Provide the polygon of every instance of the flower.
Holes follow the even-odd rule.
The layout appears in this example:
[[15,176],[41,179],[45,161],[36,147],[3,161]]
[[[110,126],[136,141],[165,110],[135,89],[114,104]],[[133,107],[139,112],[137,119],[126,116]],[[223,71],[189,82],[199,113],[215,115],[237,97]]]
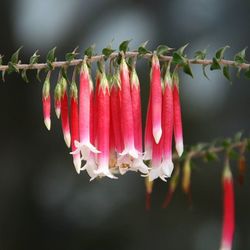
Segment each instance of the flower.
[[60,82],[61,84],[61,120],[63,133],[65,142],[68,148],[71,144],[71,138],[69,122],[68,105],[67,85],[67,80],[63,77],[62,77]]
[[175,144],[176,150],[179,156],[181,156],[183,152],[183,140],[182,125],[181,110],[179,94],[179,78],[176,72],[173,76],[173,85],[174,83],[173,90],[173,98],[174,116],[174,130]]
[[75,145],[77,149],[73,152],[72,151],[73,154],[81,152],[82,159],[87,160],[91,151],[95,153],[99,153],[99,152],[96,148],[90,141],[91,123],[93,123],[93,117],[91,120],[91,115],[90,111],[91,105],[91,97],[93,94],[93,84],[90,76],[89,71],[87,64],[86,59],[84,59],[81,69],[80,76],[80,83],[79,106],[79,133],[80,141],[75,141]]
[[61,81],[57,82],[54,92],[54,106],[56,115],[58,119],[60,118],[61,110],[61,86],[60,82]]
[[48,74],[45,81],[43,85],[42,94],[43,113],[44,121],[45,125],[48,130],[50,130],[51,126],[51,122],[50,115],[51,107],[50,90],[50,80],[49,82],[50,73],[48,73]]
[[[71,84],[70,89],[70,98],[71,102],[70,109],[70,114],[71,134],[71,139],[72,137],[71,143],[71,147],[72,151],[75,151],[76,150],[75,141],[78,141],[79,139],[79,130],[78,121],[79,123],[78,116],[78,92],[76,84],[74,80]],[[73,162],[76,170],[78,174],[80,173],[81,165],[81,160],[80,153],[75,153],[77,154],[73,154]]]
[[235,225],[234,198],[234,191],[232,175],[229,165],[229,161],[227,158],[223,173],[222,180],[224,194],[223,199],[224,199],[223,216],[223,222],[222,237],[220,250],[231,250],[232,248],[232,244],[234,232]]

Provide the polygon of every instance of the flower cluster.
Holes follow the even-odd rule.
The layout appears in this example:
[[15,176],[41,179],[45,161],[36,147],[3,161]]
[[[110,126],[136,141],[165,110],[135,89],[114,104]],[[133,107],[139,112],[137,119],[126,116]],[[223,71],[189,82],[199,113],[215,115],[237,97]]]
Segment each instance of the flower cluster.
[[[132,65],[128,64],[123,54],[121,54],[120,61],[114,69],[113,74],[106,76],[104,63],[100,64],[97,70],[95,84],[93,83],[89,66],[86,57],[82,62],[80,71],[79,96],[74,72],[74,76],[70,86],[69,103],[67,89],[69,81],[61,74],[54,90],[54,99],[55,111],[58,119],[61,115],[62,130],[66,145],[71,148],[71,152],[77,173],[85,169],[92,180],[98,177],[106,176],[115,179],[115,173],[124,174],[128,171],[138,171],[151,182],[158,177],[165,181],[171,174],[173,169],[172,154],[172,142],[174,134],[176,151],[180,157],[183,151],[181,112],[179,96],[179,81],[177,72],[170,74],[170,64],[161,68],[157,54],[152,55],[150,78],[150,89],[145,130],[144,149],[143,148],[143,137],[140,84],[135,67],[135,59]],[[49,72],[43,87],[43,102],[44,120],[46,127],[50,129],[50,86],[49,77]]]

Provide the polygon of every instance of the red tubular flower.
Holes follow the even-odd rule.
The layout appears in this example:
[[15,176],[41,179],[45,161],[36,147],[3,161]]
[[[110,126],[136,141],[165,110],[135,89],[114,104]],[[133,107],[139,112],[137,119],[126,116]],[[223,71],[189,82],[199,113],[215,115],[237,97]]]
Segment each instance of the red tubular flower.
[[159,60],[156,54],[154,54],[152,58],[152,63],[151,78],[150,89],[152,101],[152,131],[155,142],[158,144],[160,140],[162,133],[161,112],[162,114],[162,93],[161,78],[160,65]]
[[170,177],[173,169],[172,154],[172,149],[173,127],[173,103],[172,84],[172,80],[170,74],[171,73],[167,70],[164,81],[164,87],[162,111],[163,129],[163,138],[164,136],[163,145],[163,155],[162,170],[164,174],[168,177]]
[[151,160],[152,158],[152,147],[154,139],[153,140],[152,127],[152,108],[151,91],[150,93],[148,103],[147,113],[146,120],[145,130],[144,143],[145,150],[144,155],[144,160]]
[[174,113],[174,130],[175,144],[176,150],[179,156],[181,156],[183,152],[183,140],[182,125],[181,110],[179,94],[179,78],[177,74],[174,74],[173,77],[173,85],[174,83],[173,90],[173,95]]
[[[75,141],[79,141],[79,129],[78,122],[79,124],[78,115],[78,92],[77,87],[75,82],[74,81],[71,83],[70,92],[71,105],[70,108],[70,114],[71,134],[71,147],[72,151],[75,151],[76,150]],[[76,170],[78,174],[80,173],[81,165],[80,153],[76,153],[78,154],[73,154],[73,162]]]
[[67,85],[67,80],[63,77],[61,79],[61,87],[62,91],[61,100],[61,116],[62,128],[65,142],[68,148],[69,146],[70,148],[71,140],[70,129],[69,122],[68,105]]
[[128,67],[124,57],[122,57],[120,68],[121,90],[121,122],[124,145],[124,149],[121,155],[123,156],[122,161],[127,157],[138,158],[138,153],[136,149],[135,150],[134,139],[134,130],[133,119],[132,106],[132,102],[130,88],[130,83]]
[[107,79],[105,73],[102,73],[100,84],[97,94],[98,111],[97,132],[97,145],[100,152],[97,156],[97,168],[98,169],[93,172],[98,176],[106,176],[110,178],[117,178],[110,172],[109,167],[109,153],[110,153],[109,149],[110,145],[109,142],[110,134],[109,136],[110,130],[110,98],[109,87]]
[[51,105],[50,92],[50,88],[49,75],[48,75],[43,85],[42,94],[43,112],[44,122],[47,129],[50,130],[51,126],[51,121],[50,117]]
[[[80,142],[76,142],[77,151],[76,149],[73,153],[73,154],[81,151],[82,159],[87,160],[90,154],[90,151],[96,153],[100,152],[90,143],[91,123],[93,122],[93,118],[92,118],[90,113],[91,105],[91,97],[93,89],[93,85],[87,64],[86,60],[84,60],[81,68],[80,77],[80,84],[79,105],[79,130]],[[94,131],[93,129],[92,132]]]
[[226,164],[223,172],[223,176],[222,178],[224,195],[223,199],[224,199],[223,217],[223,221],[222,238],[220,250],[230,250],[232,249],[232,245],[234,232],[235,225],[234,198],[234,191],[232,175],[230,168],[229,163],[227,164]]
[[130,77],[131,87],[132,107],[133,117],[134,133],[134,137],[135,147],[139,154],[137,159],[134,159],[131,168],[131,170],[137,171],[138,170],[144,174],[148,174],[148,168],[146,164],[144,164],[142,157],[143,150],[142,145],[142,122],[141,105],[140,86],[139,79],[136,72],[135,68],[133,66]]
[[61,85],[59,81],[56,85],[54,92],[54,106],[56,115],[58,119],[60,118],[61,110]]
[[121,129],[121,115],[120,98],[119,93],[120,95],[120,88],[119,75],[115,75],[113,78],[113,82],[111,88],[110,94],[111,114],[111,122],[113,127],[114,143],[115,149],[117,153],[122,153],[122,152],[124,149],[122,134]]

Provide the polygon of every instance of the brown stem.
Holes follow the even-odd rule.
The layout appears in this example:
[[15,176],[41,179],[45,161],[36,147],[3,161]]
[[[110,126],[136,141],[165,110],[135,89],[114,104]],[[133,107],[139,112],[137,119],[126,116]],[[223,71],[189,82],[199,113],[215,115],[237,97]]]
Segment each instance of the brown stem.
[[[16,64],[16,68],[20,70],[37,69],[43,69],[47,68],[47,63],[39,63],[35,64]],[[59,68],[65,66],[75,66],[81,63],[82,63],[83,59],[76,59],[69,62],[65,61],[61,61],[53,62],[52,64],[53,68]],[[250,64],[244,63],[236,65],[234,61],[226,60],[223,59],[219,61],[220,64],[226,66],[232,66],[244,69],[246,69],[250,68]],[[193,59],[189,59],[189,63],[191,64],[210,65],[212,64],[212,60],[208,59],[200,60]],[[89,63],[90,62],[94,62],[99,61],[104,59],[104,55],[97,55],[87,59]],[[125,57],[136,57],[138,56],[138,52],[126,52]],[[160,56],[160,60],[163,61],[170,61],[174,58],[171,56]],[[8,69],[8,65],[1,65],[0,67],[0,71],[5,71]],[[117,52],[115,52],[111,54],[109,58],[112,59],[118,56],[120,54]],[[152,57],[152,53],[148,53],[142,56],[142,57],[146,59],[148,59]]]

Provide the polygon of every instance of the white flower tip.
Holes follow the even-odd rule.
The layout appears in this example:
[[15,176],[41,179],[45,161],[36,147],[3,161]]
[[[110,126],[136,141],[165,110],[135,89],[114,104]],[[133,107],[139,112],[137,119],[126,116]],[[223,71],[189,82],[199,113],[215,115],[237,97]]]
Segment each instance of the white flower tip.
[[71,141],[71,137],[69,133],[65,133],[64,136],[64,140],[68,148],[70,148]]
[[74,165],[77,173],[80,174],[81,168],[81,161],[80,157],[75,157],[73,160]]
[[179,157],[181,157],[182,154],[184,150],[183,143],[182,142],[178,142],[177,144],[176,142],[176,150]]
[[173,162],[170,160],[166,160],[168,161],[163,161],[161,165],[162,170],[163,174],[167,177],[171,177],[172,172],[174,167]]
[[155,140],[156,144],[158,144],[161,138],[162,134],[162,129],[160,128],[156,129],[154,129],[153,134],[153,136]]
[[44,123],[47,129],[50,130],[51,128],[51,122],[50,118],[45,118],[44,121]]
[[98,175],[99,176],[106,176],[112,179],[117,179],[119,178],[115,176],[108,170],[110,169],[104,169],[100,168],[96,170],[94,170],[94,174]]
[[60,118],[61,111],[58,107],[57,109],[56,107],[55,112],[58,119]]

